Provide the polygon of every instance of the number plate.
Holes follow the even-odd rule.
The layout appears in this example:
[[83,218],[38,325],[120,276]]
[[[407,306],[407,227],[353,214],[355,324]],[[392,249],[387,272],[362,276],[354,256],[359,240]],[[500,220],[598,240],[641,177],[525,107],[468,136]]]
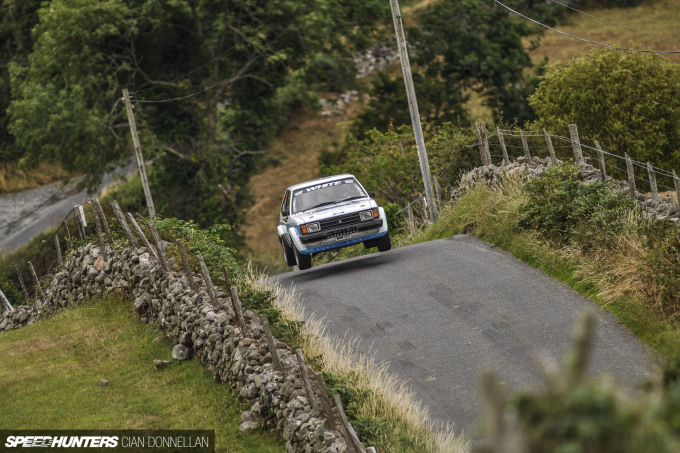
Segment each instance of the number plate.
[[336,241],[341,241],[346,240],[351,238],[351,234],[346,234],[348,235],[344,235],[336,237]]

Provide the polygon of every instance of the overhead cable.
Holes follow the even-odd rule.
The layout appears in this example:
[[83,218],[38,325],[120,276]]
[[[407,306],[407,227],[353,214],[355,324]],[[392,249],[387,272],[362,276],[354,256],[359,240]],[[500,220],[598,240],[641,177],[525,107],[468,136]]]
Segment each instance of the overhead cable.
[[588,43],[616,50],[634,52],[660,54],[680,54],[680,51],[662,51],[656,50],[634,49],[610,45],[572,35],[549,26],[527,16],[526,16],[502,3],[498,0],[494,0],[494,2],[511,12],[517,15],[538,25],[562,35]]

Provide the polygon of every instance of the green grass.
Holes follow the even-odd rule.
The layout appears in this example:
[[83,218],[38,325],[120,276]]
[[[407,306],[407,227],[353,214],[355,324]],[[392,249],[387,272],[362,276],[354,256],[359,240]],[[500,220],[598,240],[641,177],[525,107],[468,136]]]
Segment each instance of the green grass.
[[[174,362],[165,369],[154,371],[153,359],[171,360],[171,344],[161,331],[142,323],[132,311],[130,303],[114,295],[87,305],[68,309],[47,320],[28,327],[0,334],[0,400],[3,408],[0,412],[0,425],[5,429],[215,429],[217,451],[242,452],[281,452],[286,450],[279,433],[260,431],[243,434],[239,432],[240,414],[249,407],[239,401],[227,386],[216,383],[198,360]],[[109,386],[99,386],[100,379],[109,380]]]

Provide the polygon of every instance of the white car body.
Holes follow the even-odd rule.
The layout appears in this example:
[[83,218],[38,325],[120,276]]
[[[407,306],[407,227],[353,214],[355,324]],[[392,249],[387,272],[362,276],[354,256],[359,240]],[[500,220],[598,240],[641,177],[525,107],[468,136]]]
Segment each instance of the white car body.
[[306,261],[305,255],[311,255],[324,251],[348,246],[364,242],[366,247],[381,245],[380,250],[389,249],[388,225],[384,210],[351,174],[342,174],[300,183],[287,188],[281,204],[280,223],[276,230],[284,250],[284,258],[287,252],[286,246],[290,247]]

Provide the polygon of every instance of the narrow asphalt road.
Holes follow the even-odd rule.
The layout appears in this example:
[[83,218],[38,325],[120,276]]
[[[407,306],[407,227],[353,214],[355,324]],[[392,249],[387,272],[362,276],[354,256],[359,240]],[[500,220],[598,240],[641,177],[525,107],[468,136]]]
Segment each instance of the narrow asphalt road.
[[[11,252],[27,243],[34,237],[46,230],[60,223],[74,206],[81,204],[96,195],[85,190],[79,191],[75,189],[76,180],[74,182],[63,187],[63,182],[59,182],[29,190],[0,196],[0,257],[6,252]],[[104,175],[100,185],[94,193],[100,193],[103,188],[114,182],[115,178],[130,174],[137,167],[132,161],[126,165]]]
[[591,366],[591,374],[607,373],[626,388],[632,390],[653,373],[653,357],[651,352],[609,314],[568,287],[500,250],[473,237],[462,235],[316,267],[303,272],[291,272],[274,277],[285,286],[293,285],[302,299],[306,313],[326,317],[325,323],[331,335],[359,339],[359,352],[370,352],[376,360],[389,362],[390,371],[410,383],[417,397],[429,408],[433,422],[454,423],[454,430],[478,437],[482,406],[478,383],[479,372],[485,369],[494,370],[511,389],[540,388],[542,381],[535,362],[538,355],[560,364],[570,346],[574,325],[584,311],[596,313],[597,335]]

